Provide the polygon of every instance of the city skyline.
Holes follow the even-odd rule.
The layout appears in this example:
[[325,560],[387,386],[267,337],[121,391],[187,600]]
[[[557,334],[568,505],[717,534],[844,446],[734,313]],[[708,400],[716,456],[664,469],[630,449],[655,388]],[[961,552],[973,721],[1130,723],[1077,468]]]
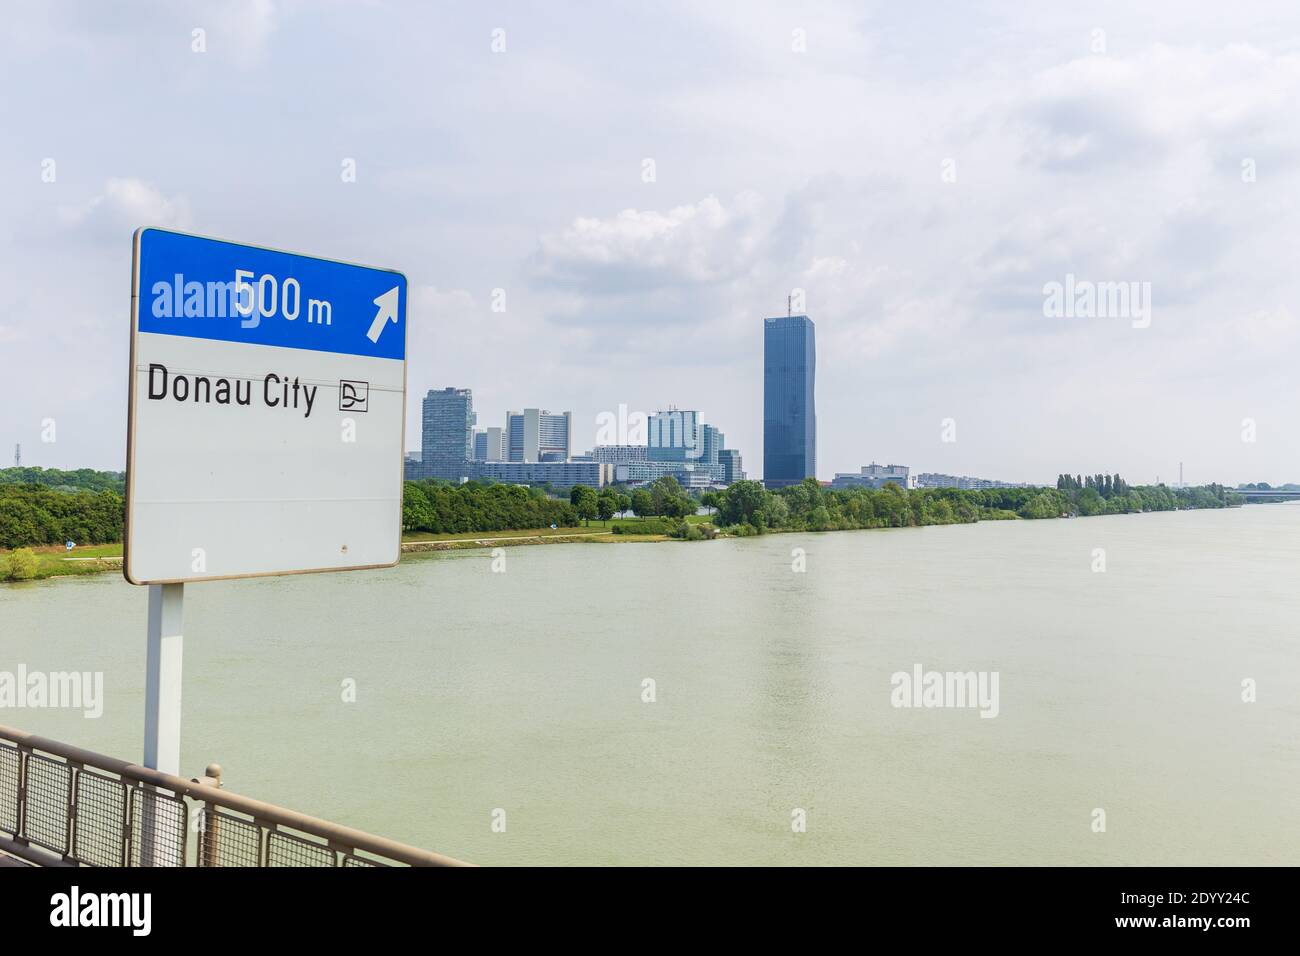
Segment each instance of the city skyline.
[[745,477],[741,450],[727,447],[725,435],[717,426],[703,421],[700,411],[670,407],[647,415],[643,443],[631,442],[637,433],[619,435],[628,443],[595,442],[585,453],[574,452],[571,413],[532,408],[507,412],[504,426],[479,427],[471,387],[446,386],[427,390],[421,404],[421,440],[419,450],[406,449],[403,468],[407,479],[438,479],[455,482],[477,479],[547,485],[587,484],[598,488],[607,484],[646,483],[665,476],[675,476],[685,488],[700,489],[725,486]]
[[[1286,259],[1300,131],[1286,106],[1300,87],[1300,66],[1286,39],[1300,15],[1244,1],[1226,28],[1213,4],[1181,4],[1176,22],[1113,2],[1088,11],[1042,10],[1027,24],[1006,4],[953,11],[938,31],[912,10],[828,3],[813,23],[772,7],[729,13],[671,4],[672,16],[611,10],[487,13],[378,6],[367,18],[329,7],[309,14],[277,3],[235,5],[221,14],[178,2],[126,34],[108,11],[15,7],[0,40],[5,87],[45,94],[10,98],[0,194],[9,213],[0,234],[0,357],[12,397],[0,411],[0,437],[33,465],[122,469],[130,233],[144,223],[404,270],[412,282],[407,448],[419,444],[421,383],[478,380],[477,403],[497,420],[524,394],[573,411],[575,446],[588,444],[598,416],[622,406],[651,411],[666,397],[713,413],[761,474],[761,350],[751,324],[801,292],[820,332],[818,478],[825,480],[872,457],[945,472],[1049,483],[1057,472],[1102,469],[1172,481],[1182,460],[1187,481],[1294,482],[1300,472],[1293,364],[1300,337],[1296,278]],[[307,110],[238,108],[273,88],[337,106],[326,129]],[[142,151],[138,90],[156,90],[155,111],[176,125]],[[1131,316],[1078,307],[1106,288],[1125,295]],[[391,45],[390,71],[372,74],[365,50]],[[209,30],[205,53],[189,45],[196,21]],[[421,54],[432,35],[446,38],[436,60]],[[952,55],[978,36],[982,57]],[[506,51],[492,52],[493,28],[506,30]],[[430,108],[429,89],[458,89]],[[585,116],[555,136],[558,119]],[[852,118],[836,104],[864,104]]]

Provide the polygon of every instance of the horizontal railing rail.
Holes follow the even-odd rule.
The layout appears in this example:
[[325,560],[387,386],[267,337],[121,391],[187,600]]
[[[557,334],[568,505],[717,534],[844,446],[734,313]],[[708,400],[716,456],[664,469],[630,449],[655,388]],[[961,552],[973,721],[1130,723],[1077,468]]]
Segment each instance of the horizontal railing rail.
[[[57,741],[0,725],[0,850],[38,865],[137,866],[467,866],[462,861],[235,793],[221,787],[219,765],[209,765],[205,777],[186,779]],[[189,840],[191,827],[199,838],[192,847]],[[187,800],[198,805],[193,816]]]

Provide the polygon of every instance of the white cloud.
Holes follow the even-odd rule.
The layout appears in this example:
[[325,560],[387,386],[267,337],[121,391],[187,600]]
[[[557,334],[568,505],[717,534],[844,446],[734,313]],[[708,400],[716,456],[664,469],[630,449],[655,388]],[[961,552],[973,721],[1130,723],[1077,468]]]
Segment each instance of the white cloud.
[[216,26],[209,39],[209,54],[220,56],[224,45],[233,53],[233,58],[238,65],[245,67],[257,65],[264,59],[271,39],[278,25],[278,14],[274,0],[231,0],[225,3],[206,6],[196,13],[196,24],[201,26],[209,20]]
[[413,317],[418,317],[420,321],[437,322],[448,322],[462,320],[474,312],[476,307],[473,295],[465,289],[440,290],[436,286],[420,285],[412,287],[411,296],[411,310]]
[[833,277],[843,274],[848,266],[848,262],[843,257],[835,256],[815,257],[810,266],[804,271],[803,276],[808,279],[819,279]]
[[1085,164],[1130,163],[1156,152],[1155,158],[1186,162],[1189,153],[1244,155],[1244,151],[1297,146],[1297,132],[1293,124],[1277,123],[1278,116],[1300,95],[1300,55],[1271,53],[1247,43],[1235,43],[1215,49],[1172,47],[1158,43],[1131,56],[1090,55],[1041,71],[1028,86],[1023,110],[1038,133],[1031,145],[1033,158],[1048,166],[1080,167]]
[[110,178],[106,182],[101,193],[81,205],[62,207],[60,213],[63,223],[72,226],[92,225],[101,221],[114,229],[147,226],[188,228],[192,221],[189,203],[185,197],[169,197],[152,184],[136,178]]
[[761,202],[755,194],[741,194],[727,207],[711,194],[695,204],[678,206],[665,211],[627,209],[609,218],[581,217],[560,233],[542,235],[536,260],[536,274],[547,281],[605,292],[671,285],[709,284],[730,278],[745,270],[758,237],[756,216]]
[[170,199],[154,186],[135,178],[109,179],[105,188],[105,198],[120,214],[133,221],[180,227],[189,225],[191,218],[188,202],[182,197]]

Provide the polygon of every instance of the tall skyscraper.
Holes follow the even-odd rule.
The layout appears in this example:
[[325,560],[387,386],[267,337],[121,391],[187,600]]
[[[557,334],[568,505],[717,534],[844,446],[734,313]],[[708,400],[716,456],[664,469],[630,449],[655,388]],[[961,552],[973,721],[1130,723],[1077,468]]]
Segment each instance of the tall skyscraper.
[[768,488],[784,487],[816,475],[815,367],[816,363],[815,325],[806,315],[765,318],[764,337],[764,425],[763,480]]
[[521,412],[507,411],[506,443],[508,460],[514,462],[544,462],[567,461],[572,453],[571,428],[571,412],[553,414],[546,410],[531,408]]
[[473,455],[473,427],[475,422],[471,389],[450,388],[430,390],[423,401],[421,473],[426,477],[457,481],[470,474],[469,463]]

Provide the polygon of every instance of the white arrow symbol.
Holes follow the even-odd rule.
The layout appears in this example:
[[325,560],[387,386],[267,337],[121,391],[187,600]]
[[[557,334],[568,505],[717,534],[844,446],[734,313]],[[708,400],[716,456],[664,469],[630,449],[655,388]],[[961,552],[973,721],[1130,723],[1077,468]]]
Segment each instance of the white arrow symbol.
[[375,344],[389,322],[397,323],[398,296],[399,288],[395,287],[375,299],[373,303],[380,307],[372,323],[366,336]]

